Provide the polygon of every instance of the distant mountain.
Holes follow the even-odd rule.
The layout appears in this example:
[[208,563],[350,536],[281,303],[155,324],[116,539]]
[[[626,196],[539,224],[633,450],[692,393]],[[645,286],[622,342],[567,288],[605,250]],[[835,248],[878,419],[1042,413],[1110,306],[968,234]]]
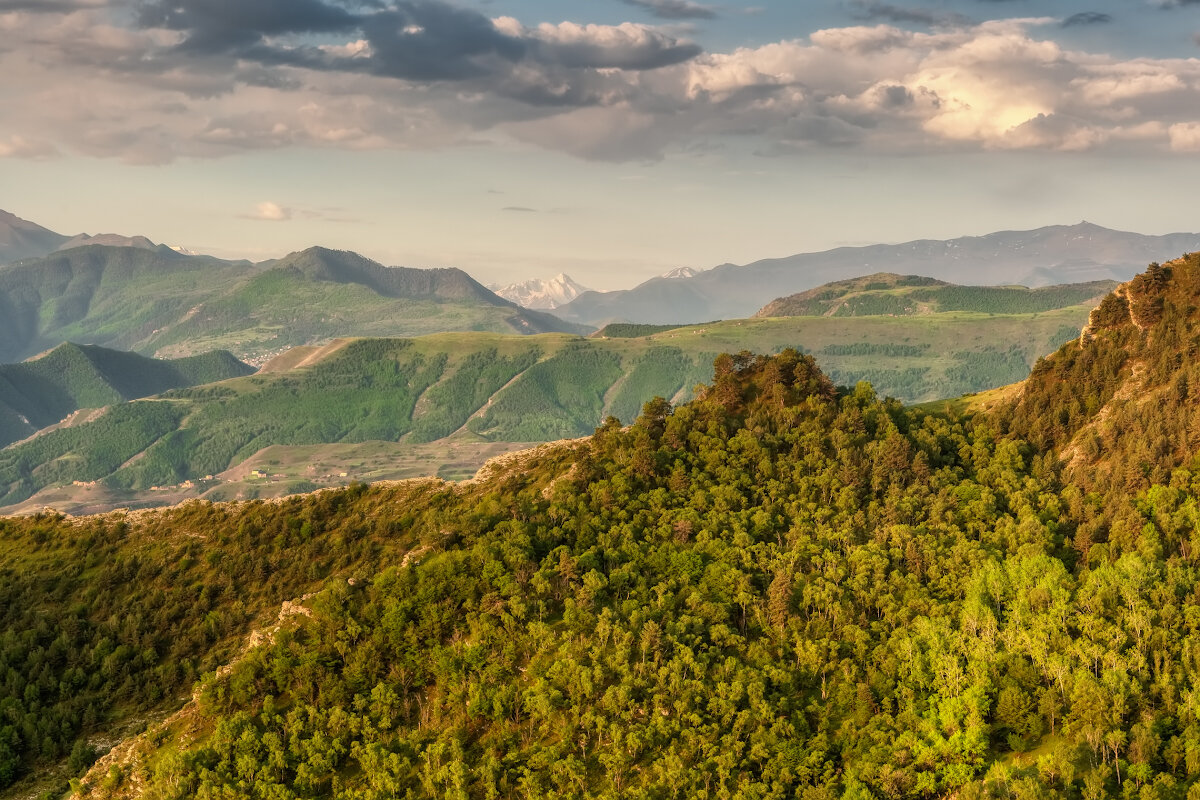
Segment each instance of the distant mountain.
[[1034,313],[1086,303],[1093,305],[1118,285],[1115,281],[1100,281],[1033,288],[1017,286],[963,286],[920,276],[903,276],[890,273],[876,273],[871,275],[836,282],[772,301],[757,313],[756,317],[815,316],[912,316],[954,311],[966,311],[988,313]]
[[560,274],[548,280],[533,279],[493,289],[496,294],[525,308],[551,310],[565,304],[591,290],[583,286],[564,273]]
[[845,248],[760,261],[744,266],[726,264],[685,279],[654,278],[631,290],[602,293],[590,292],[555,310],[557,315],[567,320],[600,326],[610,321],[665,324],[701,319],[747,317],[774,299],[830,282],[883,271],[900,274],[915,274],[966,285],[1022,285],[1030,287],[1100,280],[1126,280],[1151,262],[1164,260],[1200,248],[1200,234],[1184,233],[1157,236],[1115,231],[1084,222],[1074,226],[1050,226],[1031,231],[1010,231],[946,241],[921,240],[903,244]]
[[66,343],[37,358],[23,363],[0,365],[0,448],[57,423],[80,409],[94,409],[157,394],[172,389],[194,386],[251,374],[255,370],[225,351],[216,351],[177,360],[158,360],[131,353],[92,346]]
[[[249,378],[168,392],[152,400],[118,404],[102,417],[0,451],[0,505],[96,508],[95,481],[100,481],[117,505],[175,502],[189,496],[231,498],[244,491],[287,491],[320,475],[323,486],[364,477],[393,477],[396,464],[406,460],[426,476],[462,466],[476,446],[549,441],[586,435],[610,415],[629,423],[655,395],[677,402],[690,397],[693,387],[711,377],[714,357],[721,352],[773,352],[788,346],[806,349],[838,385],[870,381],[879,393],[913,401],[952,397],[1021,380],[1038,358],[1065,341],[1077,339],[1091,306],[1080,305],[1033,314],[934,314],[918,317],[795,317],[702,323],[625,337],[515,336],[483,332],[449,333],[409,339],[336,340],[323,347],[300,347],[274,359]],[[246,486],[244,477],[273,463],[271,485]],[[310,470],[314,462],[357,463],[338,479],[344,468]],[[369,458],[362,455],[368,441],[387,454]],[[74,480],[87,484],[71,501]]]
[[696,277],[702,271],[689,267],[679,267],[662,274],[659,278],[668,279],[684,279]]
[[70,237],[51,231],[34,223],[22,219],[10,213],[0,210],[0,264],[10,263],[22,259],[47,255],[69,240]]
[[585,330],[541,312],[526,310],[494,294],[460,270],[386,267],[356,254],[315,247],[277,260],[255,264],[184,255],[164,246],[153,249],[88,245],[0,268],[0,360],[16,361],[69,340],[174,357],[225,347],[241,358],[259,363],[286,348],[349,335],[409,336],[451,330],[486,330],[515,333],[578,332]]
[[156,250],[159,246],[144,236],[136,236],[130,237],[117,234],[106,234],[90,235],[85,233],[74,236],[54,249],[58,252],[77,247],[92,245],[101,245],[113,247],[130,247],[149,250]]

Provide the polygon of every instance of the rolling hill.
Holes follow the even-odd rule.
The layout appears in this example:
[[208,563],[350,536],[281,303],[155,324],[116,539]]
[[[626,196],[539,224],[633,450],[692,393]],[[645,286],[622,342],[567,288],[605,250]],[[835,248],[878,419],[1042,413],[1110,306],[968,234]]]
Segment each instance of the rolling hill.
[[349,335],[413,335],[450,330],[487,330],[520,333],[581,330],[545,313],[526,310],[491,293],[460,270],[389,268],[352,253],[313,247],[278,260],[254,264],[181,254],[164,247],[153,249],[89,245],[0,269],[0,360],[19,360],[66,341],[85,342],[165,357],[178,357],[225,348],[240,358],[259,363],[289,347]]
[[[1091,307],[1084,305],[1033,314],[939,313],[916,317],[801,317],[744,320],[683,327],[632,338],[584,338],[559,334],[516,336],[476,332],[439,334],[412,339],[341,340],[323,348],[299,348],[267,363],[258,375],[164,393],[155,399],[118,405],[97,419],[0,451],[0,507],[79,509],[173,502],[193,495],[221,498],[278,494],[364,479],[407,477],[418,474],[466,477],[487,457],[519,444],[588,436],[609,415],[628,422],[656,395],[677,403],[691,397],[693,387],[711,377],[714,357],[723,352],[775,351],[789,345],[810,352],[839,385],[870,380],[880,393],[918,401],[951,397],[1022,379],[1040,356],[1078,335]],[[349,445],[377,442],[369,458],[358,457]]]
[[772,300],[824,284],[879,272],[919,275],[961,284],[1040,286],[1101,280],[1126,280],[1150,263],[1200,249],[1200,234],[1182,233],[1155,237],[1117,231],[1086,223],[1070,226],[1051,226],[1029,231],[1009,231],[945,241],[921,240],[902,244],[844,248],[759,261],[743,266],[727,264],[684,278],[655,278],[631,290],[586,294],[554,311],[562,319],[599,326],[611,321],[658,324],[683,323],[703,319],[730,319],[750,316]]
[[[721,355],[713,379],[687,404],[650,403],[628,427],[606,424],[588,439],[547,446],[493,465],[472,482],[417,481],[329,490],[269,503],[191,503],[170,509],[74,519],[48,514],[0,521],[0,707],[0,788],[5,797],[144,798],[620,797],[983,798],[1146,798],[1184,800],[1198,793],[1195,647],[1200,627],[1194,365],[1186,355],[1200,338],[1200,257],[1157,265],[1105,297],[1084,334],[1047,357],[992,412],[940,413],[881,399],[866,385],[839,389],[802,353]],[[374,354],[372,381],[385,381],[397,355],[418,364],[419,344],[363,342],[328,350],[306,369]]]
[[1086,283],[1048,286],[1031,289],[1021,286],[963,286],[920,276],[903,276],[890,273],[877,273],[837,282],[772,301],[757,312],[754,317],[815,316],[906,316],[955,311],[968,311],[984,313],[1034,313],[1080,304],[1094,304],[1118,285],[1115,281],[1095,281]]
[[95,346],[66,343],[35,359],[17,364],[0,365],[0,448],[59,423],[81,409],[97,409],[171,390],[251,374],[255,369],[239,361],[227,352],[219,351],[173,360],[161,360]]

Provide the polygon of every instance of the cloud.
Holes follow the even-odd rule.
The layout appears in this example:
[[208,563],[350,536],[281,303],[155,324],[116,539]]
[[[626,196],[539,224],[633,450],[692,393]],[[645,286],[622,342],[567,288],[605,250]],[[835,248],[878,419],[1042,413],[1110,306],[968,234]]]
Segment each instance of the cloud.
[[138,18],[141,26],[181,31],[186,34],[181,48],[199,52],[216,52],[234,50],[259,42],[266,36],[301,33],[327,33],[353,30],[359,23],[359,18],[342,7],[327,4],[318,0],[243,0],[236,2],[214,2],[210,0],[156,0],[140,6]]
[[701,48],[693,43],[680,41],[649,26],[627,23],[616,26],[584,25],[568,22],[555,25],[545,23],[532,30],[526,29],[514,20],[506,19],[503,24],[505,28],[520,36],[536,50],[538,57],[545,62],[573,69],[598,69],[645,70],[656,69],[690,60],[702,52]]
[[622,0],[625,4],[648,10],[653,16],[663,19],[677,20],[684,19],[715,19],[718,15],[714,7],[686,0]]
[[[1067,49],[1053,40],[1063,20],[1043,18],[935,25],[921,31],[883,23],[830,28],[799,38],[709,53],[669,28],[641,24],[525,23],[510,17],[491,18],[434,0],[388,4],[301,1],[308,13],[287,18],[274,0],[241,0],[236,23],[211,19],[217,0],[185,0],[159,9],[158,27],[123,25],[100,9],[79,8],[64,14],[0,13],[0,73],[5,76],[6,107],[0,157],[95,156],[147,164],[271,149],[422,149],[516,141],[585,158],[623,162],[659,159],[665,154],[708,152],[740,140],[748,150],[775,155],[830,147],[903,153],[1006,149],[1104,149],[1158,153],[1186,152],[1200,114],[1200,60],[1126,57]],[[883,14],[901,7],[863,2],[857,7]],[[278,212],[301,220],[305,211],[277,205]],[[254,218],[280,220],[263,206]],[[357,20],[343,30],[344,14]]]
[[83,9],[98,8],[105,6],[107,0],[0,0],[0,14],[19,11],[38,13],[63,14]]
[[251,214],[246,215],[247,218],[262,221],[280,222],[292,219],[293,215],[292,209],[281,206],[276,203],[268,201],[258,203],[255,209]]
[[1180,152],[1200,152],[1200,123],[1194,122],[1172,124],[1168,130],[1168,135],[1171,149]]
[[1069,27],[1111,23],[1114,18],[1109,14],[1091,11],[1075,13],[1064,19],[1061,25],[1065,28]]
[[957,13],[937,12],[921,8],[910,8],[872,0],[852,0],[849,4],[852,16],[858,20],[869,21],[883,21],[895,23],[911,23],[930,26],[941,26],[946,25],[959,26],[969,24],[969,19]]
[[501,209],[508,212],[537,213],[537,209],[521,206],[507,206]]
[[25,158],[42,158],[57,155],[57,149],[47,141],[29,140],[22,136],[16,135],[0,139],[0,158],[8,157]]

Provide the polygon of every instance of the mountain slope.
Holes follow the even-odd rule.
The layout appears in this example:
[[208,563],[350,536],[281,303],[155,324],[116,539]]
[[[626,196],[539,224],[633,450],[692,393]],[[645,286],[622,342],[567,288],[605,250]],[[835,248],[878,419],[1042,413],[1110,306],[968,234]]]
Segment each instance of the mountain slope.
[[1040,287],[1035,289],[1017,286],[962,286],[919,276],[903,276],[890,273],[877,273],[830,284],[773,301],[756,313],[755,317],[798,316],[831,316],[914,315],[956,311],[991,313],[1033,313],[1080,304],[1094,304],[1117,285],[1112,281],[1096,281],[1087,283]]
[[227,352],[216,351],[187,358],[165,361],[99,347],[66,343],[37,359],[17,364],[0,365],[0,448],[58,422],[81,408],[97,408],[157,394],[172,389],[219,381],[252,373],[254,368],[239,361]]
[[[605,425],[587,440],[550,446],[494,465],[471,484],[424,482],[329,491],[273,503],[193,504],[158,512],[69,521],[49,515],[0,524],[0,660],[8,675],[0,690],[8,721],[0,769],[13,797],[55,793],[76,775],[72,798],[296,797],[301,798],[552,796],[565,797],[1037,798],[1126,797],[1184,800],[1200,790],[1187,756],[1200,730],[1192,668],[1200,597],[1193,538],[1200,488],[1185,471],[1135,498],[1110,540],[1083,553],[1073,544],[1096,502],[1061,480],[1051,453],[1019,438],[1000,438],[986,419],[942,416],[880,400],[865,386],[838,392],[813,362],[793,351],[773,357],[720,356],[713,381],[689,404],[650,403],[632,426]],[[88,771],[94,741],[119,739],[122,744]]]
[[1200,253],[1151,267],[1109,294],[1092,313],[1083,335],[1038,363],[1018,394],[996,411],[996,416],[1010,430],[1048,448],[1054,448],[1063,456],[1072,479],[1089,490],[1106,495],[1124,494],[1167,481],[1175,468],[1193,463],[1200,446],[1200,364],[1195,355],[1200,336]]
[[1033,286],[1101,280],[1126,280],[1148,264],[1200,248],[1200,234],[1142,235],[1111,230],[1087,223],[1070,226],[1052,226],[1030,231],[1011,231],[944,241],[916,241],[903,244],[843,248],[755,262],[745,266],[723,265],[686,279],[654,279],[628,291],[586,294],[555,311],[563,319],[600,325],[612,320],[645,323],[683,323],[689,320],[746,317],[776,298],[831,282],[883,271],[900,274],[914,274],[970,285],[1018,285]]
[[40,257],[50,253],[67,241],[69,237],[56,233],[34,223],[22,219],[8,212],[0,210],[0,265],[27,258]]
[[[48,515],[0,522],[0,663],[3,667],[0,785],[11,797],[58,793],[74,775],[73,799],[218,797],[326,798],[487,796],[662,797],[1127,797],[1184,800],[1200,792],[1200,776],[1187,762],[1200,731],[1193,663],[1200,610],[1197,531],[1200,485],[1187,465],[1195,459],[1192,349],[1200,339],[1200,255],[1153,267],[1105,297],[1083,335],[1040,363],[1009,404],[975,416],[933,413],[881,399],[866,385],[840,390],[802,353],[719,355],[712,381],[690,403],[649,402],[629,427],[607,422],[590,437],[507,458],[462,485],[428,481],[327,491],[274,503],[192,504],[162,511],[75,520]],[[356,362],[376,365],[367,383],[409,376],[402,404],[431,376],[419,343],[357,342],[313,363],[360,375]],[[472,358],[465,333],[445,338],[439,352],[472,364],[473,379],[436,381],[446,395],[429,409],[466,406],[470,388],[502,382],[523,339],[497,337],[497,359]],[[602,374],[607,361],[564,337],[563,353]],[[1078,467],[1069,461],[1090,427],[1104,446]],[[551,369],[535,382],[553,397],[587,390],[579,381],[559,392]],[[89,770],[97,740],[124,741]],[[1143,446],[1149,459],[1104,477]],[[926,317],[887,320],[913,326]]]
[[352,253],[314,248],[258,265],[181,254],[163,246],[154,250],[89,245],[0,269],[0,360],[18,360],[66,341],[81,341],[172,357],[225,348],[239,357],[261,361],[287,347],[348,335],[411,335],[458,329],[529,333],[580,330],[547,314],[525,310],[496,296],[458,269],[424,270],[386,267]]
[[73,248],[94,245],[100,245],[114,247],[130,247],[139,249],[152,250],[160,247],[144,236],[136,236],[130,237],[117,234],[100,234],[96,235],[78,234],[57,247],[54,251],[59,252]]
[[[1039,356],[1077,335],[1090,308],[1079,306],[1037,314],[1001,315],[956,312],[919,317],[797,318],[748,320],[683,327],[634,338],[586,339],[562,335],[510,336],[482,333],[458,333],[397,340],[355,340],[279,357],[251,378],[167,393],[155,401],[119,405],[102,418],[0,452],[0,505],[87,507],[163,502],[189,496],[229,497],[238,492],[271,493],[346,481],[364,474],[407,474],[408,456],[426,458],[426,474],[438,474],[446,463],[463,464],[462,444],[484,454],[476,445],[547,441],[587,435],[609,415],[628,421],[655,395],[675,401],[690,398],[694,386],[710,377],[713,359],[721,352],[770,351],[786,345],[810,350],[836,383],[851,385],[869,379],[881,393],[924,400],[954,396],[1020,380]],[[314,469],[314,463],[346,463],[345,453],[318,459],[311,447],[370,442],[392,443],[389,453],[337,468]],[[53,486],[100,481],[113,494],[106,499],[86,488],[72,498]],[[245,483],[251,472],[271,473],[270,482]]]

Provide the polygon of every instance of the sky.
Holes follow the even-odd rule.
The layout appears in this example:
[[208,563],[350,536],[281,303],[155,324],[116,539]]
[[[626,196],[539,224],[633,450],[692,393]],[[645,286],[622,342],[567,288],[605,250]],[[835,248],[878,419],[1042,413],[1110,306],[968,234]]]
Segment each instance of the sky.
[[263,260],[316,244],[358,251],[391,266],[459,266],[487,284],[567,273],[594,289],[624,288],[681,265],[701,268],[842,246],[973,235],[1082,221],[1151,234],[1200,230],[1194,196],[1200,183],[1200,0],[899,0],[728,0],[0,0],[0,208],[63,233],[123,233],[219,256]]

